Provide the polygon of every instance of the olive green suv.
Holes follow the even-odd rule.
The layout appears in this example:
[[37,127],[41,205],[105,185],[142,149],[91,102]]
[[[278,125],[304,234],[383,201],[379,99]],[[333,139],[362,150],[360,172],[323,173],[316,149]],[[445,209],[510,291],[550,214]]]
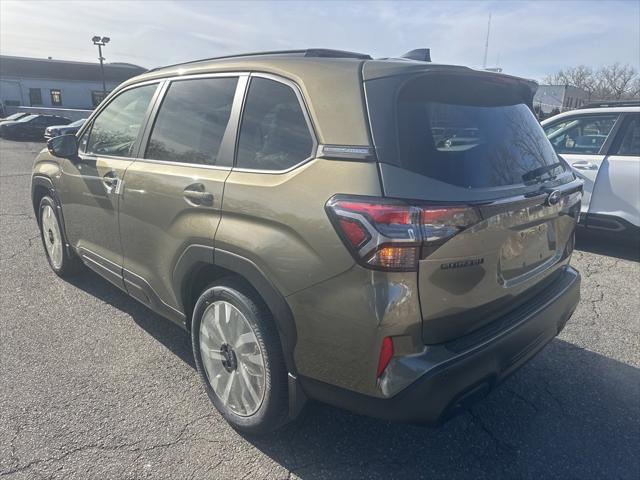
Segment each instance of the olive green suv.
[[34,162],[32,197],[50,267],[62,277],[85,265],[151,309],[190,331],[197,368],[212,403],[234,427],[249,434],[270,431],[296,417],[308,398],[386,419],[433,424],[464,408],[533,356],[561,330],[578,304],[580,276],[569,264],[583,187],[553,150],[531,110],[536,84],[516,77],[430,62],[422,49],[400,58],[374,59],[364,54],[316,49],[255,54],[204,60],[152,70],[121,85],[105,99],[76,135],[52,138]]

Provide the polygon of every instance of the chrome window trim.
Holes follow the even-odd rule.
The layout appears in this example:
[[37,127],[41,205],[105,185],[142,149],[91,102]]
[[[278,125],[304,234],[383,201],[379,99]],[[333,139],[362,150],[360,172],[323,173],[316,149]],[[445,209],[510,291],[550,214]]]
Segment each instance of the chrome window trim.
[[[288,173],[294,170],[316,158],[319,143],[314,125],[309,114],[306,102],[298,85],[293,81],[287,78],[268,73],[258,72],[251,72],[243,100],[235,145],[234,159],[232,171],[246,173],[271,174],[275,175]],[[312,140],[312,147],[308,157],[286,169],[280,170],[271,170],[237,167],[237,156],[244,113],[252,78],[256,77],[268,79],[285,85],[291,88],[296,96],[307,125],[308,130]]]
[[[248,173],[269,174],[275,175],[288,173],[311,161],[316,158],[320,144],[317,137],[316,130],[300,87],[291,79],[270,73],[242,71],[228,71],[208,73],[177,75],[153,79],[129,85],[118,90],[114,90],[89,117],[77,134],[79,140],[86,131],[91,128],[96,117],[118,96],[128,90],[156,83],[159,87],[154,94],[152,115],[144,120],[149,123],[149,132],[143,132],[143,141],[145,148],[149,137],[163,99],[164,99],[171,83],[177,81],[206,78],[247,77],[248,79],[242,99],[240,118],[236,130],[233,166],[225,166],[207,165],[183,162],[176,162],[143,158],[143,153],[138,151],[136,157],[125,157],[93,154],[84,152],[79,153],[88,157],[108,158],[160,164],[184,166],[190,167]],[[236,167],[237,153],[243,116],[251,80],[252,77],[265,78],[286,85],[294,91],[306,122],[308,130],[312,139],[312,146],[309,156],[288,168],[283,170],[271,170],[244,168]],[[156,110],[155,102],[159,102]],[[141,150],[144,145],[139,145]]]
[[[241,87],[241,79],[244,77],[249,78],[249,72],[243,71],[240,72],[231,71],[227,72],[223,72],[196,74],[179,75],[163,78],[160,80],[163,84],[156,100],[157,106],[155,104],[148,120],[148,126],[143,133],[142,142],[137,156],[134,160],[137,162],[142,162],[154,164],[173,165],[187,167],[226,171],[230,171],[233,166],[210,165],[185,162],[175,162],[167,160],[159,160],[144,157],[150,139],[163,102],[172,83],[182,81],[212,78],[226,78],[233,77],[239,79],[236,88]],[[245,89],[242,96],[242,101],[244,102]],[[235,162],[235,150],[234,157],[233,162]]]
[[142,162],[146,163],[155,164],[170,165],[186,167],[204,168],[205,169],[218,170],[229,171],[233,168],[228,166],[223,166],[202,164],[183,162],[176,162],[165,160],[158,160],[139,157],[132,159],[137,163]]

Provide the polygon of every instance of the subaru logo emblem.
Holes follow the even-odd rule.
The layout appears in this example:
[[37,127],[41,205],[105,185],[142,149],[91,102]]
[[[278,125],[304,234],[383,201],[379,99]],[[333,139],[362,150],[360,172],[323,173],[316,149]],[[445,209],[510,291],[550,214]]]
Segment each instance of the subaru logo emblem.
[[553,206],[557,204],[560,200],[561,196],[560,192],[556,190],[555,190],[550,193],[549,194],[546,200],[546,204],[549,206]]

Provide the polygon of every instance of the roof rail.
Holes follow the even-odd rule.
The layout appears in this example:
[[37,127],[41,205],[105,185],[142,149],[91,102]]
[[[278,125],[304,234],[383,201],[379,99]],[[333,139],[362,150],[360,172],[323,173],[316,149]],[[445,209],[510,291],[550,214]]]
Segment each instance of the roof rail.
[[580,109],[593,108],[621,107],[633,107],[640,106],[640,100],[613,100],[611,101],[601,101],[588,103],[583,105],[579,107]]
[[338,58],[351,58],[367,60],[371,60],[372,59],[371,55],[354,52],[339,50],[329,49],[315,48],[305,50],[304,57],[315,57]]
[[152,72],[157,70],[195,63],[224,59],[242,58],[246,57],[276,55],[285,55],[311,57],[340,58],[373,59],[370,55],[353,52],[339,50],[315,48],[309,49],[287,50],[256,52],[232,55],[221,56],[202,59],[162,66],[153,68],[147,71]]

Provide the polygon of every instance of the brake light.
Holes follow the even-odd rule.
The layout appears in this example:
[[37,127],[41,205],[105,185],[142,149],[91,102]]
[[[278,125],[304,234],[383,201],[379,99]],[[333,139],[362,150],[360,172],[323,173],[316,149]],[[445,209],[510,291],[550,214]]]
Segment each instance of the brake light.
[[376,376],[378,378],[380,377],[388,365],[390,361],[393,356],[393,343],[391,337],[385,337],[382,342],[380,352],[379,359]]
[[407,271],[416,270],[420,258],[425,258],[441,245],[461,231],[477,222],[480,218],[478,211],[474,207],[462,206],[428,206],[383,198],[363,197],[335,196],[325,206],[334,226],[347,247],[358,262],[369,268],[396,271]]

